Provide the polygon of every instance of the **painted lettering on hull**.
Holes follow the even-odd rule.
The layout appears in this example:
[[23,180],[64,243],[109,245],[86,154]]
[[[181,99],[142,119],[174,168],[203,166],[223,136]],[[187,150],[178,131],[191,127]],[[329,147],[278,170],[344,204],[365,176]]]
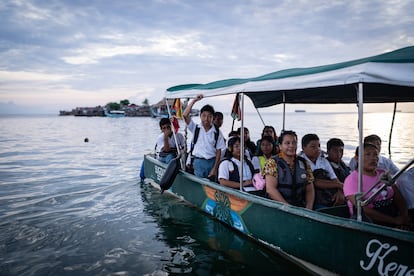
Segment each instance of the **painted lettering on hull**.
[[156,182],[159,183],[165,171],[165,169],[163,167],[155,166],[154,170],[156,175]]
[[401,264],[387,260],[387,257],[391,257],[393,252],[398,251],[398,246],[387,243],[383,243],[376,239],[371,239],[367,244],[366,248],[365,253],[368,258],[367,260],[360,260],[360,267],[366,271],[376,268],[379,275],[385,276],[390,275],[414,275],[414,268],[411,268],[404,264]]

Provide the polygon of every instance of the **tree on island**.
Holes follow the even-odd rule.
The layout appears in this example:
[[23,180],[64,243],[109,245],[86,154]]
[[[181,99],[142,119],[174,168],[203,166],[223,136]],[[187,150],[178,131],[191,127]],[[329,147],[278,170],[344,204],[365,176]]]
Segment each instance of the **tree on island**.
[[130,103],[131,102],[127,99],[123,99],[125,100],[121,100],[120,103],[120,104],[124,106],[128,106]]
[[121,106],[121,104],[115,102],[111,102],[106,105],[109,109],[110,110],[120,110]]
[[149,101],[146,97],[142,103],[144,105],[149,105]]

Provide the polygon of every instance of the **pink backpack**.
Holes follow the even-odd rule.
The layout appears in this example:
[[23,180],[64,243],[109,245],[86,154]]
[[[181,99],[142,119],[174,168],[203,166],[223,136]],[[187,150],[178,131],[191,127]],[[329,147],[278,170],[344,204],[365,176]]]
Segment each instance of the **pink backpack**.
[[263,176],[259,173],[255,173],[257,174],[254,174],[253,179],[253,183],[254,187],[258,190],[262,190],[264,189],[266,184],[265,185],[265,180]]

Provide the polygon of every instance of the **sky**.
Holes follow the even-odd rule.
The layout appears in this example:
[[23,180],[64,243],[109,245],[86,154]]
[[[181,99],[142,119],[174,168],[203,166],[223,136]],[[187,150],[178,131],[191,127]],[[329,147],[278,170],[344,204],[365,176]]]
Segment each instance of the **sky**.
[[[310,67],[334,63],[376,55],[414,44],[414,1],[408,0],[369,1],[359,0],[334,1],[328,0],[211,0],[207,1],[185,0],[112,1],[48,0],[37,1],[29,0],[1,0],[0,8],[0,113],[54,113],[82,106],[95,106],[126,99],[139,105],[147,98],[151,105],[161,100],[167,87],[188,83],[206,83],[222,79],[253,77],[280,70],[296,67]],[[212,102],[223,111],[231,108],[231,99]],[[402,111],[414,111],[414,104],[401,104]]]

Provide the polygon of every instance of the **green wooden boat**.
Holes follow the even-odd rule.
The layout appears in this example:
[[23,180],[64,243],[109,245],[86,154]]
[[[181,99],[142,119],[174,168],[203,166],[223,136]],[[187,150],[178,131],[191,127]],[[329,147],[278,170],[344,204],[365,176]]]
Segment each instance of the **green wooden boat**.
[[[288,254],[334,273],[345,275],[412,275],[414,271],[413,251],[414,247],[414,233],[402,231],[341,217],[347,215],[347,207],[334,207],[318,212],[288,205],[223,186],[205,179],[201,179],[181,170],[176,177],[169,192],[181,198],[187,202],[228,225],[234,229],[282,253]],[[154,184],[159,183],[167,165],[160,162],[147,154],[144,160],[145,176]],[[308,268],[318,272],[313,266]]]
[[[350,219],[346,206],[328,208],[318,211],[309,210],[284,204],[238,190],[229,188],[180,170],[168,192],[178,197],[258,242],[301,261],[318,273],[332,272],[342,275],[414,275],[414,233]],[[363,103],[414,102],[414,46],[377,56],[325,66],[285,70],[254,78],[222,80],[206,84],[192,84],[176,86],[167,90],[165,98],[190,98],[202,93],[205,97],[239,93],[248,96],[257,108],[286,103],[358,103],[359,112],[359,144],[362,144]],[[147,180],[157,187],[167,167],[149,154],[144,157],[144,173]],[[363,156],[361,145],[359,156]]]

